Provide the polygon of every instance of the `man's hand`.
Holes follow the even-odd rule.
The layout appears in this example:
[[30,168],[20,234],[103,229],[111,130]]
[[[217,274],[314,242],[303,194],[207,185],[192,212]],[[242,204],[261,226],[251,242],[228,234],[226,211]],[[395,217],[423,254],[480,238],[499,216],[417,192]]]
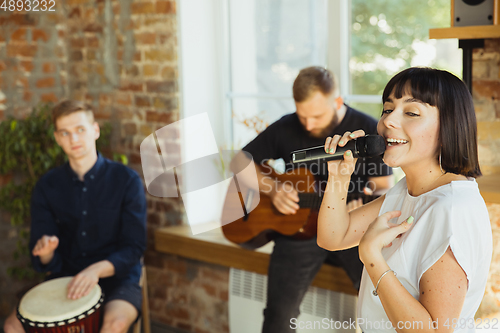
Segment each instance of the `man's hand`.
[[282,184],[280,183],[276,184],[276,188],[270,195],[273,204],[280,213],[287,215],[295,214],[300,207],[298,204],[299,200],[298,193],[289,183],[286,182]]
[[68,285],[68,292],[67,297],[70,299],[78,299],[89,294],[92,289],[98,283],[99,279],[99,275],[97,270],[92,267],[94,266],[89,266],[73,278]]
[[42,264],[45,265],[49,263],[52,259],[55,251],[59,244],[59,240],[57,236],[53,236],[43,235],[37,242],[34,247],[32,252],[33,256],[39,256]]
[[115,274],[115,269],[112,263],[108,260],[104,260],[93,264],[89,266],[83,270],[72,279],[68,285],[68,290],[67,297],[70,299],[76,299],[80,298],[89,294],[90,292],[98,282],[100,278],[104,278],[112,276]]

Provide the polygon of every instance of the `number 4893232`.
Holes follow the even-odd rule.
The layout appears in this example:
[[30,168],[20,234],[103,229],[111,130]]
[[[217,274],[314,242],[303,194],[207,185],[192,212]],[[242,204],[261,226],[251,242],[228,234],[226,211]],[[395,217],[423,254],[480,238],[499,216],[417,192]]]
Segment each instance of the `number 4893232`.
[[55,11],[54,6],[55,8],[55,0],[4,0],[0,7],[4,11],[12,11],[10,12],[19,11],[30,11],[35,12],[42,11],[40,12],[49,11]]

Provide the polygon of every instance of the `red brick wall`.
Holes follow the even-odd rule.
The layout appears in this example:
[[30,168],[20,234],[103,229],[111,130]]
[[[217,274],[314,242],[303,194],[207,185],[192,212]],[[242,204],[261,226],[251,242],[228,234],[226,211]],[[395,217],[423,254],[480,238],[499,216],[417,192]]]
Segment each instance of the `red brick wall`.
[[[473,96],[479,128],[479,157],[483,175],[500,174],[500,60],[500,39],[485,40],[485,48],[473,50]],[[490,270],[490,274],[484,298],[478,313],[479,316],[496,316],[500,319],[500,204],[487,203],[492,227],[493,239],[493,258]]]
[[[7,115],[21,117],[29,112],[39,102],[56,102],[64,98],[85,100],[96,107],[98,122],[109,121],[113,127],[112,147],[114,152],[125,154],[129,159],[130,166],[142,175],[140,160],[140,142],[154,131],[179,119],[177,18],[175,0],[120,0],[68,0],[56,2],[55,12],[0,12],[0,122]],[[149,282],[153,319],[195,332],[227,332],[227,303],[220,301],[227,298],[227,270],[205,264],[154,253],[153,235],[154,229],[163,226],[180,224],[184,213],[182,203],[175,199],[148,197],[148,249],[145,260],[151,278]],[[0,324],[16,303],[15,293],[29,281],[16,282],[6,275],[6,268],[10,266],[17,231],[9,225],[8,216],[0,215]],[[169,148],[179,147],[178,132],[170,137]],[[175,267],[187,267],[180,271]]]
[[490,39],[485,41],[485,45],[484,49],[475,49],[473,55],[473,95],[479,128],[479,157],[482,170],[484,175],[500,173],[500,71],[500,39]]
[[148,276],[151,320],[183,329],[189,332],[206,333],[229,333],[228,300],[229,268],[181,258],[177,256],[150,252],[147,257],[148,263],[147,272]]
[[0,14],[0,48],[1,52],[0,65],[0,86],[1,90],[0,99],[1,118],[5,112],[12,114],[21,115],[29,111],[33,105],[41,101],[54,101],[65,95],[66,78],[64,54],[62,45],[64,33],[58,24],[63,18],[60,10],[55,12],[41,14],[31,13],[21,13],[17,12],[7,13],[2,10]]

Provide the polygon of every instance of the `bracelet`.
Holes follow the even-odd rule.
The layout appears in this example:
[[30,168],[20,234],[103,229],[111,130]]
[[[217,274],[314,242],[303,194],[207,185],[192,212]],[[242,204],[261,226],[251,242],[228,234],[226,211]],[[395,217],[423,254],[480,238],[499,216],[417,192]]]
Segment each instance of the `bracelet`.
[[392,271],[396,277],[397,275],[397,273],[391,269],[390,269],[386,271],[381,275],[381,276],[378,281],[375,288],[372,293],[373,293],[374,296],[378,296],[378,294],[377,292],[379,284],[384,276],[388,273]]

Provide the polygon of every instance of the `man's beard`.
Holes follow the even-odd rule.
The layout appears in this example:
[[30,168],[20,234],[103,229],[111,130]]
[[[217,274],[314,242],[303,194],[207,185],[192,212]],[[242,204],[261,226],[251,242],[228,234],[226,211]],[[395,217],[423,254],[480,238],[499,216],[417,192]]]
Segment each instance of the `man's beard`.
[[331,134],[334,129],[338,124],[338,119],[337,112],[334,112],[334,115],[330,124],[319,132],[318,133],[314,133],[310,131],[307,131],[303,125],[302,125],[307,134],[311,137],[316,138],[324,139]]

